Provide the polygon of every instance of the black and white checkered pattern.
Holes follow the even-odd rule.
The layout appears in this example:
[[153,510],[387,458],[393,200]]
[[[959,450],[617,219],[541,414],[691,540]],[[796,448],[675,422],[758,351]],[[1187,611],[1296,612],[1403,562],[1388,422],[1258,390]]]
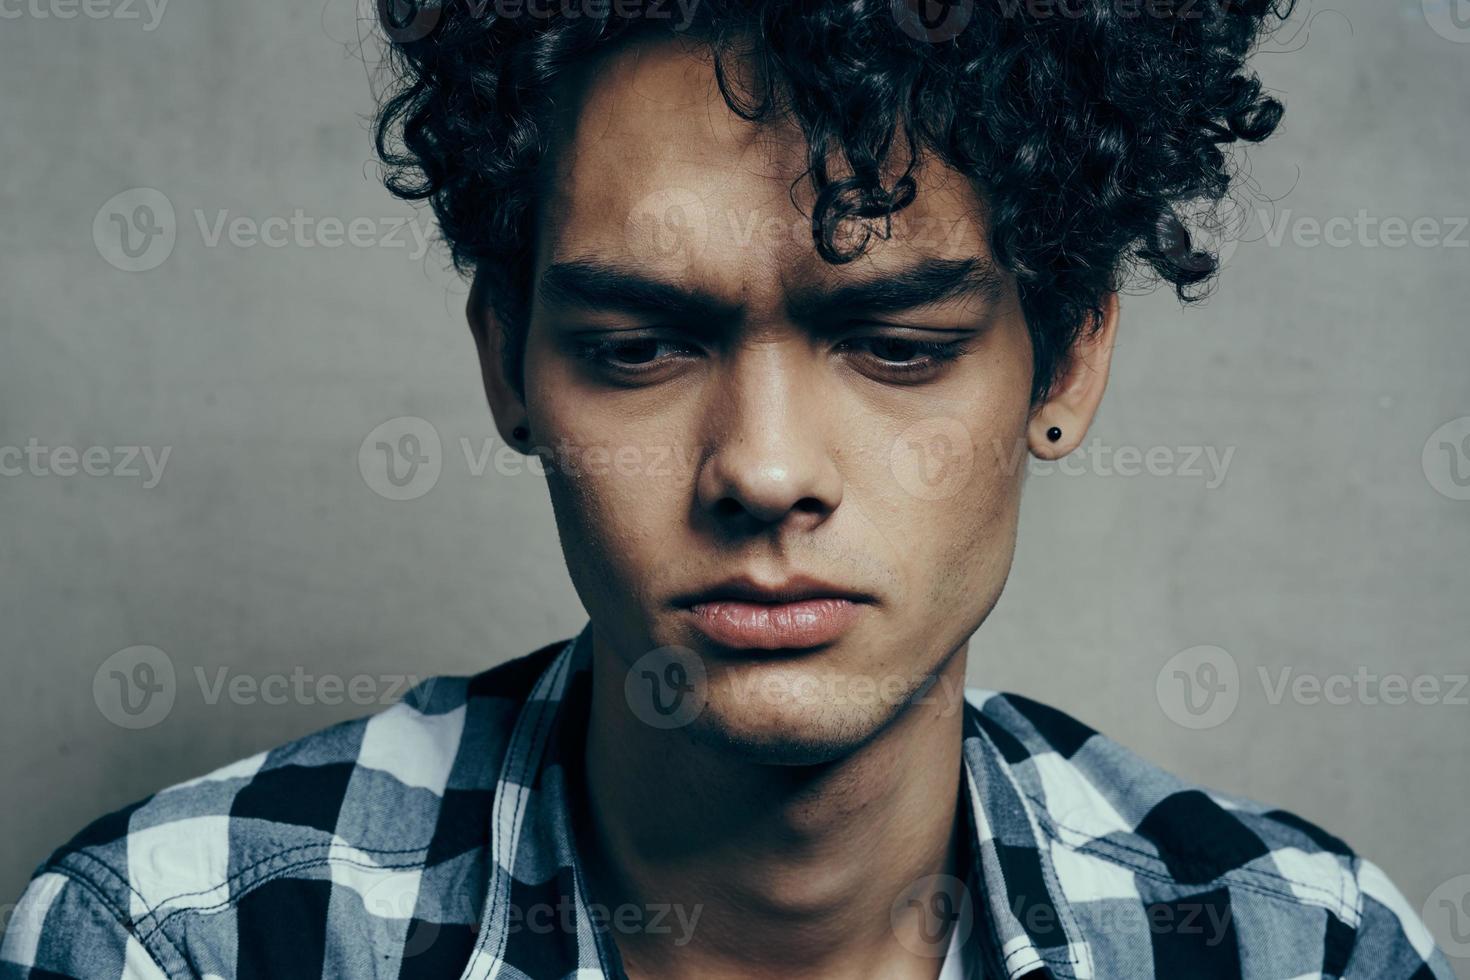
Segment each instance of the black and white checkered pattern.
[[[373,717],[347,722],[170,788],[94,822],[40,866],[13,912],[0,956],[0,980],[15,978],[403,978],[460,976],[466,980],[623,976],[615,942],[592,914],[576,853],[576,795],[590,681],[590,624],[578,636],[471,678],[440,677],[422,683],[395,706]],[[970,891],[976,911],[970,949],[992,978],[1452,978],[1450,967],[1416,914],[1379,869],[1318,828],[1286,812],[1186,784],[1052,708],[1021,697],[969,691],[964,718]],[[557,910],[554,929],[521,929],[529,909]]]

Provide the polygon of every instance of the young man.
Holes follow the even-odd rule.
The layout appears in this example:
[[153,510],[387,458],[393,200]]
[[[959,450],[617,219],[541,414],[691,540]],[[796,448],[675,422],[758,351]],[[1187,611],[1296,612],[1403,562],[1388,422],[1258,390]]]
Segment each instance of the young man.
[[46,861],[24,894],[1,955],[0,977],[764,977],[897,978],[1451,977],[1424,926],[1380,870],[1304,819],[1171,777],[1064,714],[1026,698],[963,690],[967,642],[999,598],[1013,555],[1025,452],[1056,459],[1081,443],[1103,394],[1120,313],[1116,294],[1131,269],[1150,271],[1187,294],[1215,272],[1178,216],[1228,190],[1226,144],[1269,136],[1281,113],[1242,64],[1273,8],[1264,0],[1052,5],[829,2],[709,3],[688,9],[630,3],[592,14],[458,3],[387,11],[402,83],[384,106],[379,138],[395,192],[431,201],[458,263],[475,274],[468,312],[496,425],[510,443],[542,459],[568,566],[590,620],[578,636],[470,678],[436,678],[378,717],[345,723],[159,793],[95,823]]

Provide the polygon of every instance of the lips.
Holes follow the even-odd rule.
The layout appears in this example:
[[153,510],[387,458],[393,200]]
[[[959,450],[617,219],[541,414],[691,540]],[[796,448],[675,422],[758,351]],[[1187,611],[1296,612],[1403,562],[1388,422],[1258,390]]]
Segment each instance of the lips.
[[715,643],[729,648],[773,650],[809,648],[834,642],[861,616],[863,607],[873,601],[869,595],[807,578],[792,579],[779,585],[765,586],[743,577],[677,600],[675,604],[689,613],[693,626]]
[[690,608],[696,626],[714,642],[729,647],[751,649],[778,649],[811,647],[835,641],[855,621],[861,611],[861,604],[844,598],[815,598],[783,603],[761,603],[738,600],[720,600],[696,604]]

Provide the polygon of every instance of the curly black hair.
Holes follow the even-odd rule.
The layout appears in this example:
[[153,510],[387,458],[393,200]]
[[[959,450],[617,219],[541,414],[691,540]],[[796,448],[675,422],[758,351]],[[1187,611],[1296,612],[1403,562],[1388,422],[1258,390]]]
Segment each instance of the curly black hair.
[[554,84],[592,54],[644,30],[679,32],[710,46],[721,94],[734,113],[756,122],[786,118],[799,124],[808,145],[806,179],[814,192],[813,245],[828,263],[850,262],[867,248],[869,236],[841,249],[835,239],[849,219],[883,219],[912,203],[919,155],[928,151],[970,178],[984,201],[992,256],[1015,277],[1033,348],[1033,405],[1045,399],[1072,343],[1098,319],[1105,296],[1135,278],[1168,281],[1185,303],[1204,296],[1218,269],[1217,255],[1200,245],[1189,221],[1225,199],[1237,174],[1229,144],[1264,140],[1276,129],[1284,108],[1244,65],[1273,20],[1289,17],[1294,0],[687,0],[678,8],[666,0],[550,0],[467,0],[379,0],[380,23],[389,37],[391,82],[377,113],[375,133],[387,188],[402,199],[430,201],[457,269],[487,275],[492,306],[506,328],[506,364],[518,386],[528,303],[538,180],[553,132]]

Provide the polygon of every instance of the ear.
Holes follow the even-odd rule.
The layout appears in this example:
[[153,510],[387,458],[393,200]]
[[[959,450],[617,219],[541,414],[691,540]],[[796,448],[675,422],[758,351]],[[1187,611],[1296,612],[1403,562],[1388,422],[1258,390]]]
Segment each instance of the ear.
[[[1034,410],[1028,423],[1027,440],[1031,453],[1041,459],[1057,459],[1071,452],[1082,442],[1099,406],[1106,386],[1119,316],[1119,299],[1115,291],[1107,295],[1102,305],[1102,315],[1099,321],[1089,323],[1072,347],[1048,398]],[[1060,429],[1061,437],[1056,441],[1049,440],[1047,432],[1054,427]]]
[[528,416],[524,402],[505,372],[503,357],[504,329],[489,300],[487,277],[477,271],[472,284],[466,307],[467,319],[477,347],[482,377],[490,409],[500,436],[509,445],[526,452],[532,443],[530,438],[517,438],[514,434],[515,427],[528,425]]

